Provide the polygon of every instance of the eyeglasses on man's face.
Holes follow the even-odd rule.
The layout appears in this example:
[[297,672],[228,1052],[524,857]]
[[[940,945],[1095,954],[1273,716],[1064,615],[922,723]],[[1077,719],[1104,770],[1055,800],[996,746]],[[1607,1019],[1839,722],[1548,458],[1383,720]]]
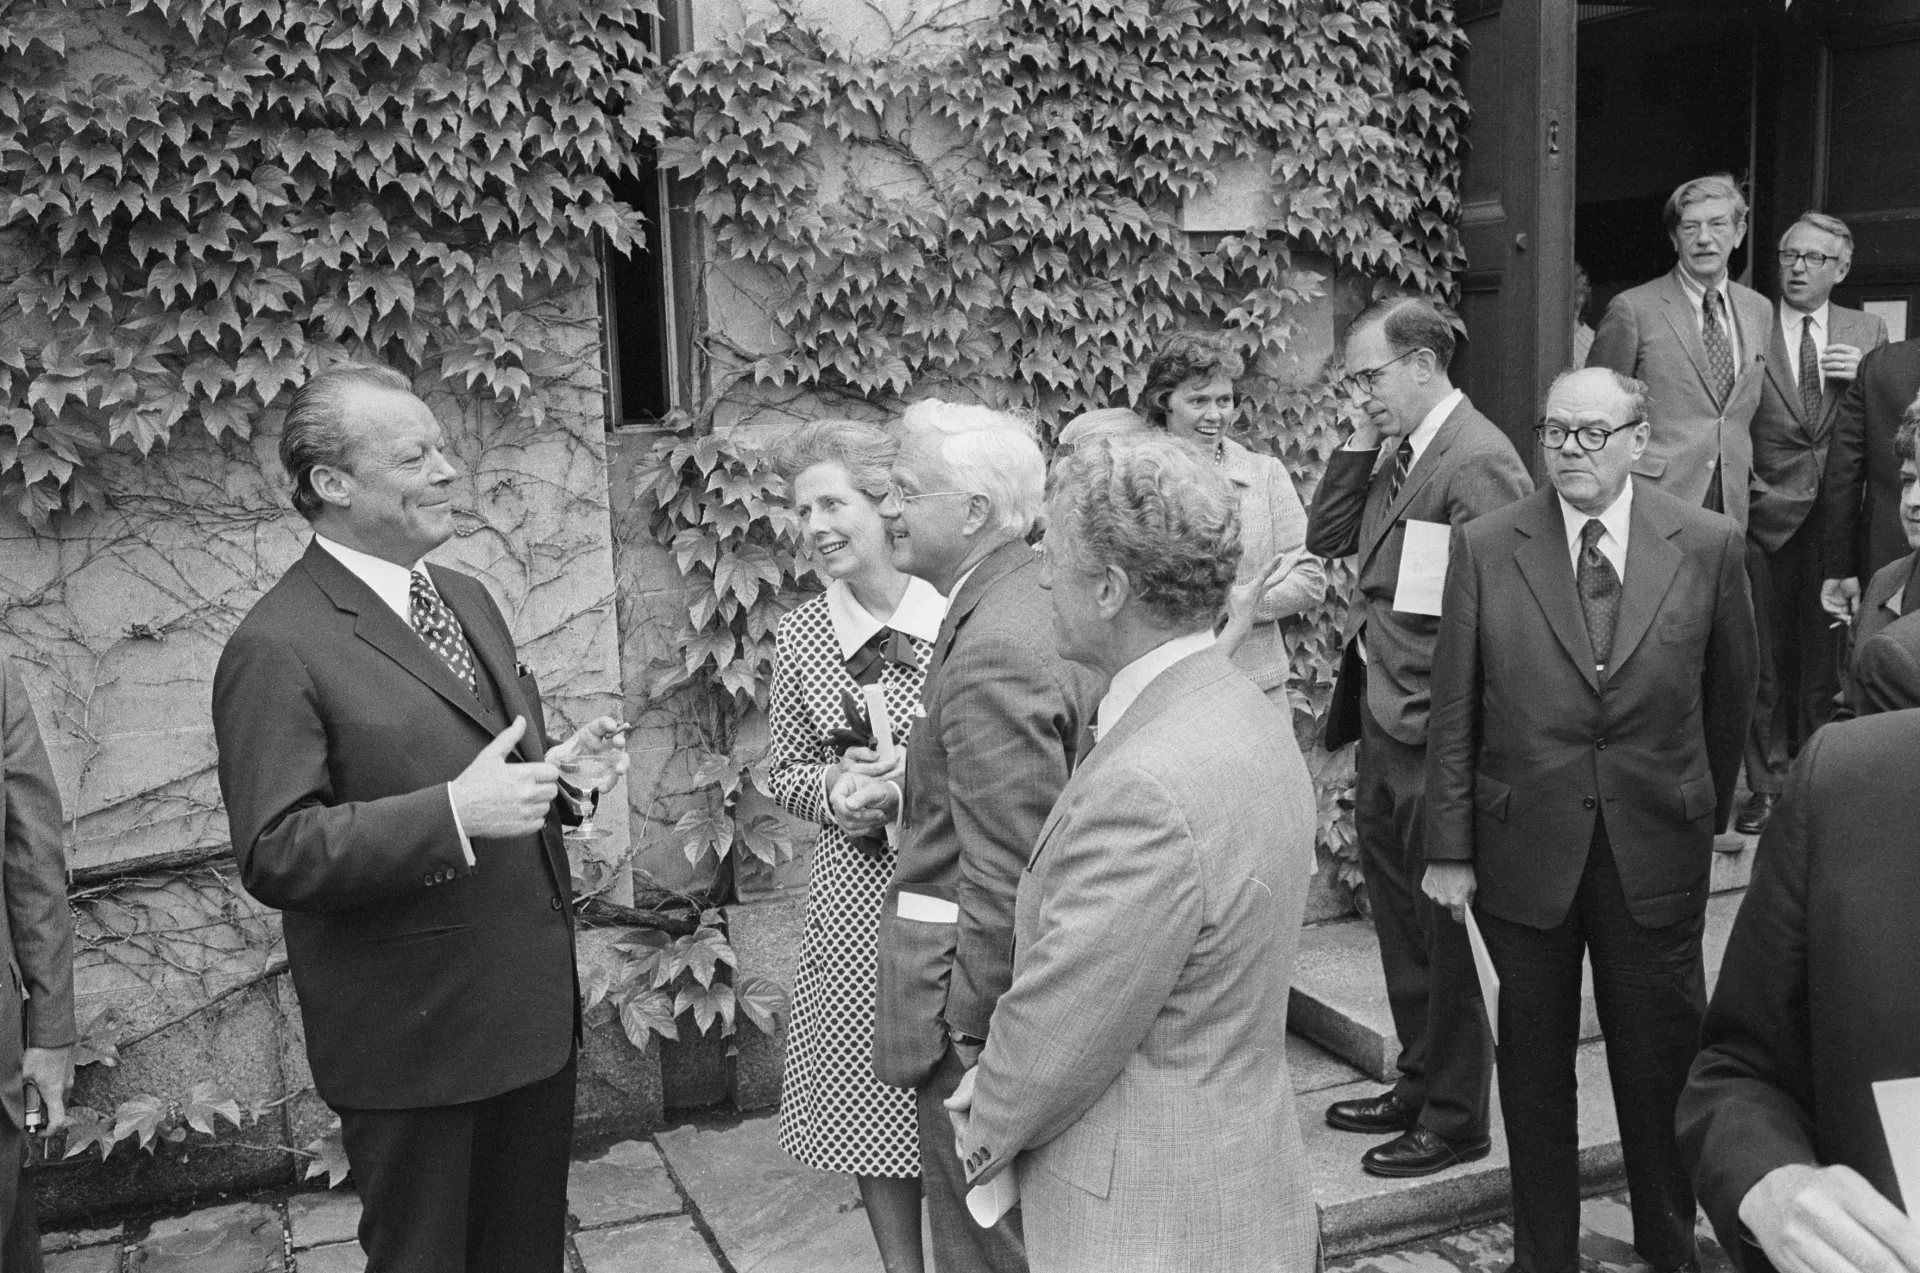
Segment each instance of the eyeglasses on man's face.
[[1410,350],[1375,367],[1349,371],[1336,385],[1338,389],[1349,392],[1357,390],[1371,393],[1375,390],[1378,379],[1388,368],[1422,351],[1423,347]]
[[1819,252],[1799,252],[1781,248],[1777,254],[1778,261],[1784,268],[1791,268],[1798,262],[1803,262],[1810,269],[1819,269],[1832,262],[1837,262],[1840,258],[1836,255],[1832,255]]
[[1570,429],[1560,423],[1548,422],[1536,426],[1534,430],[1543,447],[1549,450],[1561,450],[1571,435],[1581,450],[1590,453],[1603,450],[1615,434],[1634,428],[1643,421],[1636,419],[1619,426],[1583,425]]
[[959,496],[970,497],[974,492],[958,490],[947,490],[913,493],[909,493],[902,489],[897,482],[889,482],[886,491],[887,498],[902,505],[916,501],[935,498]]

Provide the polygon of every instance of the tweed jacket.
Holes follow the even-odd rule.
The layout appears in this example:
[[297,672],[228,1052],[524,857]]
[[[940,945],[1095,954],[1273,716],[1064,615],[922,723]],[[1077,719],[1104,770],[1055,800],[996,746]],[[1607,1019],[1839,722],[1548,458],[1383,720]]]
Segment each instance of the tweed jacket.
[[34,711],[17,668],[10,659],[0,656],[0,826],[5,833],[0,855],[0,950],[5,950],[9,999],[0,1008],[0,1108],[17,1129],[23,1123],[23,1048],[71,1046],[77,1038],[73,992],[73,923],[67,900],[61,802]]
[[[1221,439],[1221,469],[1238,495],[1243,551],[1235,583],[1248,581],[1278,554],[1300,548],[1306,541],[1307,516],[1286,466],[1271,455],[1253,452],[1229,439]],[[1310,556],[1268,590],[1256,606],[1254,626],[1232,659],[1263,691],[1284,690],[1289,671],[1290,653],[1279,620],[1304,612],[1322,600],[1327,586],[1323,564]]]
[[1315,797],[1288,719],[1211,647],[1189,656],[1157,676],[1078,767],[1049,819],[1019,884],[1015,977],[997,1007],[980,1065],[964,1158],[975,1181],[1017,1168],[1029,1260],[1049,1273],[1244,1273],[1313,1269],[1319,1231],[1286,1056],[1286,1006],[1315,830]]
[[[1534,486],[1517,452],[1499,429],[1464,398],[1438,429],[1392,502],[1387,499],[1398,441],[1372,450],[1337,450],[1331,455],[1309,516],[1307,543],[1310,551],[1329,558],[1353,556],[1357,587],[1350,601],[1341,641],[1349,651],[1336,686],[1327,729],[1346,726],[1358,737],[1359,686],[1364,685],[1365,704],[1386,733],[1409,746],[1425,745],[1433,648],[1440,622],[1437,617],[1397,611],[1394,606],[1407,520],[1457,525],[1506,505],[1530,492]],[[1353,648],[1364,624],[1366,661],[1363,665]]]
[[1587,367],[1605,367],[1648,384],[1651,439],[1633,470],[1687,503],[1702,505],[1714,474],[1719,469],[1724,510],[1744,530],[1747,525],[1753,444],[1750,427],[1759,402],[1774,317],[1774,309],[1760,294],[1732,281],[1727,286],[1740,350],[1735,382],[1723,404],[1708,387],[1708,363],[1693,304],[1676,270],[1614,297],[1597,331],[1586,361]]
[[[1753,453],[1748,534],[1766,552],[1776,552],[1806,524],[1818,504],[1828,453],[1834,414],[1849,384],[1823,377],[1821,405],[1816,419],[1807,420],[1785,334],[1778,320],[1769,324],[1771,338],[1767,345],[1766,373],[1751,428]],[[1831,304],[1828,310],[1828,344],[1847,344],[1868,352],[1887,343],[1885,323],[1879,316]]]

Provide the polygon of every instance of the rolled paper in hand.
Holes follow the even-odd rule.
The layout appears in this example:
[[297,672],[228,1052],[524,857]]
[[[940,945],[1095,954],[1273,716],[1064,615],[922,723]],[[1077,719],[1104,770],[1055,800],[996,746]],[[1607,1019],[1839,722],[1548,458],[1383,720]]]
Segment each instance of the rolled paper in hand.
[[861,692],[873,732],[878,759],[883,764],[891,765],[895,759],[896,747],[884,686],[878,683],[861,686]]

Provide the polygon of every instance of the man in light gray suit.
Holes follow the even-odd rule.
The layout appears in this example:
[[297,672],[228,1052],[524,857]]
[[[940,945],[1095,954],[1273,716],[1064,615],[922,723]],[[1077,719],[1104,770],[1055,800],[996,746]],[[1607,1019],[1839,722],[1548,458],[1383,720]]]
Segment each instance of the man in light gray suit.
[[1286,1001],[1312,852],[1316,799],[1288,719],[1216,648],[1213,630],[1241,557],[1236,496],[1208,457],[1181,440],[1153,437],[1082,448],[1056,468],[1044,551],[1059,653],[1112,679],[1097,712],[1096,744],[1068,782],[1035,845],[1017,894],[1014,980],[996,1006],[984,1053],[948,1106],[972,1112],[961,1154],[974,1185],[1017,1168],[1029,1260],[1044,1273],[1303,1271],[1315,1267],[1317,1222],[1285,1052]]
[[1729,278],[1728,261],[1747,233],[1747,201],[1729,174],[1717,174],[1684,182],[1668,199],[1662,215],[1679,260],[1673,272],[1614,297],[1596,333],[1585,364],[1644,382],[1649,388],[1651,439],[1632,471],[1688,503],[1728,514],[1744,529],[1748,522],[1752,443],[1750,427],[1759,399],[1774,310],[1764,297]]

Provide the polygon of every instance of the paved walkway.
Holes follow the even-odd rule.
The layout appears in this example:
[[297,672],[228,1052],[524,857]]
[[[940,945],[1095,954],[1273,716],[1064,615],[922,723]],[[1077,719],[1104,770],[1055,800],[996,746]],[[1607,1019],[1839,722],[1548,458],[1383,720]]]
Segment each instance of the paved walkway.
[[[778,1149],[774,1115],[683,1125],[617,1144],[574,1163],[568,1190],[574,1222],[568,1253],[571,1273],[882,1273],[852,1180],[803,1168]],[[354,1236],[360,1208],[350,1189],[257,1198],[118,1227],[47,1235],[48,1273],[363,1273],[364,1262]],[[1511,1232],[1506,1224],[1493,1224],[1335,1262],[1327,1273],[1499,1273],[1511,1263]],[[1631,1227],[1623,1193],[1589,1199],[1583,1210],[1582,1273],[1645,1273],[1631,1251]],[[1704,1273],[1730,1273],[1730,1267],[1702,1225]]]

